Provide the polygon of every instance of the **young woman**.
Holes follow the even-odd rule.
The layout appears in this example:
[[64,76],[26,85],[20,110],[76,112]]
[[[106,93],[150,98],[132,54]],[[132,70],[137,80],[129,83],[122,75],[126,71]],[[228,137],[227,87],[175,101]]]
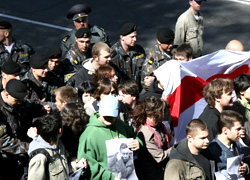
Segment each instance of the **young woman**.
[[95,75],[93,77],[93,82],[95,85],[99,82],[98,81],[104,78],[108,78],[114,82],[117,83],[118,79],[117,75],[116,74],[115,69],[111,66],[107,65],[103,65],[99,67],[95,73]]
[[95,90],[96,89],[94,84],[92,82],[88,81],[85,81],[80,84],[79,85],[77,89],[79,90],[77,90],[78,94],[78,102],[85,104],[89,101],[91,101],[93,98],[93,94]]
[[138,133],[138,137],[144,142],[144,146],[138,155],[138,159],[135,162],[135,166],[137,175],[139,179],[155,179],[159,180],[164,179],[164,170],[168,160],[171,148],[169,144],[171,140],[172,136],[168,134],[166,129],[162,121],[163,119],[169,111],[169,106],[167,102],[153,96],[151,96],[146,98],[142,104],[137,105],[133,112],[132,119],[133,119],[133,123]]

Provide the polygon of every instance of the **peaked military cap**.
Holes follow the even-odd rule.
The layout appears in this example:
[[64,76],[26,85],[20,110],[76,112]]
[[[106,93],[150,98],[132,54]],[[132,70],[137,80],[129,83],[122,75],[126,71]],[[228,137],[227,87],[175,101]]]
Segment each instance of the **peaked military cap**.
[[11,29],[12,27],[12,25],[7,21],[0,21],[0,29]]
[[91,37],[91,33],[89,29],[87,28],[81,28],[77,30],[75,34],[75,37],[80,38],[87,38]]
[[35,55],[31,56],[30,61],[30,66],[34,68],[34,69],[38,69],[43,68],[48,65],[48,59],[46,55],[40,54],[36,53],[38,54],[33,54]]
[[57,46],[53,46],[51,47],[47,50],[46,55],[49,59],[60,58],[62,57],[62,52],[61,48],[60,48]]
[[9,60],[7,61],[2,65],[1,70],[6,74],[13,74],[20,73],[21,71],[21,66],[17,63],[12,60]]
[[8,94],[17,99],[19,99],[24,98],[27,94],[27,88],[25,84],[21,81],[16,79],[12,79],[9,81],[8,82],[6,86],[6,90],[8,93]]
[[120,35],[123,35],[124,36],[129,34],[135,31],[136,31],[137,26],[135,25],[137,24],[131,23],[127,23],[123,25],[120,30]]
[[73,5],[75,6],[71,7],[67,14],[67,18],[70,19],[72,19],[74,21],[79,20],[77,21],[81,21],[85,18],[89,16],[87,15],[91,12],[91,8],[88,5],[84,4],[76,4],[78,5]]
[[169,43],[169,41],[174,39],[175,35],[173,31],[169,28],[167,27],[162,28],[158,29],[157,34],[157,39],[160,43],[167,44]]

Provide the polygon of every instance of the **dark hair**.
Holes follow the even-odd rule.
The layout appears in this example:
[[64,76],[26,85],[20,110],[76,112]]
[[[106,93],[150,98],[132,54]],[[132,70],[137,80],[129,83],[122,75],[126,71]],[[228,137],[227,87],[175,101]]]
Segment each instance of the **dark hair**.
[[234,88],[238,99],[239,98],[241,99],[240,91],[241,92],[246,91],[250,86],[250,75],[245,73],[243,74],[242,74],[238,76],[234,79]]
[[199,119],[194,119],[190,121],[186,127],[186,135],[191,135],[193,138],[196,134],[197,136],[197,131],[199,130],[203,131],[208,130],[207,124],[203,121]]
[[128,147],[126,143],[121,143],[120,147],[120,151],[123,149],[129,148]]
[[99,80],[105,78],[107,78],[111,79],[112,77],[112,76],[111,72],[116,70],[111,66],[107,65],[103,65],[99,67],[95,73],[93,77],[93,83],[96,85]]
[[62,125],[64,126],[71,127],[73,133],[78,136],[80,137],[80,136],[85,129],[87,124],[89,121],[89,117],[86,113],[84,108],[82,104],[78,103],[67,103],[62,109],[60,113],[62,118]]
[[188,59],[193,56],[193,50],[191,46],[189,45],[191,44],[184,43],[180,45],[178,47],[172,51],[172,53],[175,57],[175,55],[180,55],[186,57],[188,58],[186,59]]
[[217,121],[218,134],[221,134],[222,132],[222,128],[225,127],[229,129],[231,129],[234,125],[235,122],[242,122],[243,118],[243,116],[237,112],[232,110],[225,110],[221,112],[220,118],[218,122]]
[[139,131],[141,126],[145,124],[146,122],[146,118],[149,117],[153,117],[158,120],[160,121],[161,120],[166,116],[166,114],[169,110],[169,105],[167,102],[167,101],[161,99],[154,96],[149,96],[144,100],[142,104],[137,105],[133,111],[132,116],[131,116],[133,120],[133,124],[136,128],[136,131]]
[[40,118],[39,125],[39,133],[42,138],[47,142],[51,144],[57,142],[59,133],[59,129],[62,128],[62,121],[61,116],[58,113],[54,114],[46,115]]
[[82,83],[78,85],[78,102],[84,103],[82,101],[82,95],[85,93],[90,93],[88,94],[93,95],[94,92],[96,88],[94,84],[90,81],[86,81],[82,82]]
[[137,84],[134,80],[126,80],[128,81],[123,81],[123,82],[119,84],[118,89],[118,91],[122,91],[122,93],[131,95],[132,96],[136,97],[137,100],[139,97],[139,88]]
[[226,79],[219,78],[215,79],[205,86],[203,91],[203,95],[206,101],[211,108],[214,108],[215,106],[215,98],[221,98],[222,94],[224,93],[228,93],[232,91],[233,89],[233,85],[231,80],[230,79]]
[[107,94],[111,93],[112,88],[112,86],[115,90],[117,94],[117,87],[116,83],[115,83],[111,80],[107,78],[104,78],[102,79],[99,81],[98,81],[96,90],[95,90],[94,94],[94,98],[98,101],[100,101],[100,98],[101,94],[109,95]]

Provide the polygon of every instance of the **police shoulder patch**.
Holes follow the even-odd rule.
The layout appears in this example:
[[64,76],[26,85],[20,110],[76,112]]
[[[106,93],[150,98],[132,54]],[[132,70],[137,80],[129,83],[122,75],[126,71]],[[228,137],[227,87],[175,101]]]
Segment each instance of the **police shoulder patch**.
[[103,31],[105,31],[104,28],[99,28]]
[[75,65],[76,64],[79,64],[78,60],[74,60]]
[[154,62],[154,58],[152,57],[148,60],[148,64],[152,65]]
[[67,36],[63,38],[63,42],[66,43],[70,36],[71,35],[67,35]]

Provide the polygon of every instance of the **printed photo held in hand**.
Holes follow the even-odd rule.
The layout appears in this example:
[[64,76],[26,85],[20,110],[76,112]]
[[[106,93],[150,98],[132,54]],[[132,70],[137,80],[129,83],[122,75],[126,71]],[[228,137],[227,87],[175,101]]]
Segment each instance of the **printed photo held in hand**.
[[107,140],[106,142],[108,166],[108,170],[110,171],[118,177],[119,179],[124,180],[136,180],[138,179],[135,172],[133,157],[133,151],[130,150],[127,144],[133,139],[129,138],[122,138],[120,139],[115,139]]

